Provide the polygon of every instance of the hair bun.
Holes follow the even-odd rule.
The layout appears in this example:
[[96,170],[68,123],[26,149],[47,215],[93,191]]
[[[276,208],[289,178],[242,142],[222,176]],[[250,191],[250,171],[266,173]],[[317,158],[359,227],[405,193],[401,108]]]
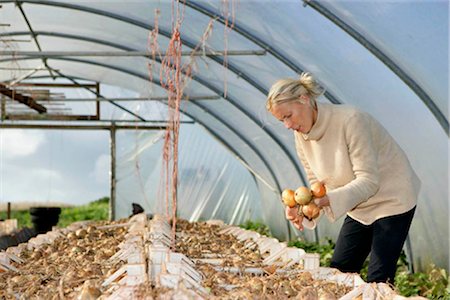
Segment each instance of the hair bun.
[[300,84],[307,90],[309,94],[314,95],[312,96],[317,97],[324,93],[324,89],[315,79],[310,73],[306,72],[302,72],[300,75],[299,80]]

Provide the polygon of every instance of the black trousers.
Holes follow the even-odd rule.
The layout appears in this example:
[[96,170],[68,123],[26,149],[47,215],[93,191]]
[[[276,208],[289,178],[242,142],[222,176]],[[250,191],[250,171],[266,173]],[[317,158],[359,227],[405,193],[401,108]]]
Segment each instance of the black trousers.
[[341,229],[336,244],[333,256],[331,262],[331,267],[336,268],[343,272],[359,273],[365,260],[370,253],[367,282],[387,282],[394,284],[395,273],[398,259],[407,236],[412,220],[415,211],[415,207],[407,212],[402,214],[391,216],[380,219],[369,225],[365,225],[347,216]]

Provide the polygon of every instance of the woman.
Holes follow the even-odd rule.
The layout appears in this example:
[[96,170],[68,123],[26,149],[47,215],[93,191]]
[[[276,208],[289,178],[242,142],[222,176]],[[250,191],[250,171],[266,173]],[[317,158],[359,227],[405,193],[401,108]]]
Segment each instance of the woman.
[[[323,182],[327,190],[326,196],[314,200],[332,222],[347,214],[339,234],[330,266],[345,272],[359,272],[365,260],[370,253],[367,282],[394,282],[396,266],[414,214],[420,182],[412,168],[404,152],[382,126],[370,115],[347,105],[335,105],[316,102],[317,97],[322,94],[323,90],[309,73],[303,73],[299,79],[283,79],[278,81],[271,87],[266,104],[267,109],[289,129],[294,130],[296,149],[310,184],[319,181]],[[298,207],[291,208],[286,207],[286,218],[290,220],[298,230],[309,224],[298,212]]]

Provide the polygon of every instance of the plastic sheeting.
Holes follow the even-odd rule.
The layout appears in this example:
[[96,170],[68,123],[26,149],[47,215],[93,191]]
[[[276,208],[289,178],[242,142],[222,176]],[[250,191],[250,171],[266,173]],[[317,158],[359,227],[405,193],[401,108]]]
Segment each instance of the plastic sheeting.
[[[183,106],[183,112],[206,130],[196,132],[203,143],[187,144],[183,133],[179,149],[192,154],[209,147],[207,141],[221,139],[220,151],[230,151],[230,161],[223,161],[212,174],[221,180],[215,188],[211,183],[192,189],[192,174],[202,174],[201,162],[192,170],[181,173],[180,193],[191,205],[180,202],[180,214],[188,218],[223,217],[226,222],[261,216],[279,238],[299,234],[285,222],[278,194],[280,190],[304,185],[303,172],[296,156],[292,135],[264,111],[265,95],[273,82],[282,77],[294,76],[302,70],[311,71],[330,92],[320,100],[350,104],[370,113],[383,124],[404,149],[422,181],[422,189],[416,214],[411,230],[411,245],[417,267],[426,267],[430,261],[448,269],[449,250],[448,131],[448,1],[304,1],[211,1],[186,1],[181,36],[183,40],[183,50],[188,51],[195,47],[217,50],[266,50],[266,55],[215,57],[198,56],[193,65],[194,75],[185,90],[186,95],[219,95],[221,100],[191,101]],[[164,50],[170,36],[172,17],[172,1],[134,1],[125,3],[114,1],[84,1],[20,1],[44,51],[114,51],[148,50],[148,35],[158,17],[160,49]],[[154,83],[149,83],[148,60],[142,57],[60,57],[47,59],[48,65],[71,77],[97,81],[133,91],[144,97],[165,95],[159,84],[159,61],[152,63]],[[146,138],[140,137],[128,143],[118,164],[129,162],[128,167],[120,166],[121,174],[118,193],[118,209],[128,215],[132,198],[144,200],[135,181],[131,156],[138,150],[144,176],[144,189],[149,191],[148,199],[156,199],[154,186],[161,175],[153,167],[159,164],[158,143],[151,147]],[[0,27],[0,37],[24,37],[29,29],[12,1],[0,1],[4,5],[0,10],[0,22],[12,24],[7,28]],[[231,188],[234,176],[227,176],[233,169],[230,162],[239,163],[234,157],[240,157],[257,176],[246,175],[248,182],[240,181],[240,192]],[[149,120],[165,116],[162,107],[147,102],[123,104]],[[0,67],[19,66],[25,68],[42,66],[41,59],[1,56]],[[318,228],[319,237],[336,237],[339,227],[323,219]],[[118,117],[123,119],[132,117],[105,103],[105,118]],[[358,41],[337,25],[336,20],[342,21],[363,38],[363,42]],[[8,44],[8,49],[37,51],[34,43]],[[15,78],[27,72],[19,71],[0,73],[0,81]],[[199,43],[209,24],[214,24],[206,42]],[[333,18],[318,12],[318,4],[330,12]],[[385,55],[394,66],[388,67],[378,53]],[[261,207],[261,213],[253,215],[248,207]],[[223,23],[227,17],[234,27],[226,29]],[[429,244],[440,250],[431,256]],[[38,71],[35,76],[48,76],[47,72]],[[218,197],[220,205],[207,202]],[[315,233],[307,232],[305,237],[312,239]],[[149,200],[147,209],[155,209]],[[211,157],[224,157],[213,153]],[[237,206],[244,211],[235,212]],[[230,14],[224,17],[227,8]]]
[[[179,151],[179,178],[177,210],[179,217],[192,221],[215,219],[229,220],[231,224],[241,224],[248,220],[263,220],[259,193],[254,179],[245,167],[237,161],[233,155],[227,151],[217,142],[212,142],[199,125],[184,125],[180,132]],[[118,131],[117,136],[117,201],[116,210],[118,218],[130,216],[131,212],[131,203],[139,203],[147,213],[166,214],[165,187],[162,174],[162,145],[164,132]]]

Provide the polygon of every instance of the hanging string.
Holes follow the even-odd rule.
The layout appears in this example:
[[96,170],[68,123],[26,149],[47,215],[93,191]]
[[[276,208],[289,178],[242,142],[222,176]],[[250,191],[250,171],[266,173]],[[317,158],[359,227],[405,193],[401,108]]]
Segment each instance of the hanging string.
[[[164,57],[161,64],[160,75],[160,82],[162,87],[167,91],[168,101],[168,121],[163,149],[163,160],[165,165],[166,191],[166,213],[169,213],[169,204],[171,204],[171,215],[167,214],[172,221],[172,248],[175,248],[176,221],[177,213],[177,196],[178,174],[178,145],[180,121],[180,105],[183,92],[183,87],[181,79],[181,56],[182,46],[180,30],[182,19],[180,12],[178,0],[177,2],[176,18],[172,23],[174,27],[172,31],[172,35],[170,40]],[[170,193],[171,199],[168,198]]]
[[157,37],[158,39],[159,31],[159,21],[160,11],[159,9],[155,9],[154,14],[154,29],[149,32],[147,43],[147,51],[149,51],[151,55],[151,60],[147,62],[147,67],[149,75],[150,82],[153,82],[153,67],[155,63],[157,56],[161,61],[161,53],[159,47]]
[[[154,28],[149,33],[147,41],[147,50],[151,55],[151,60],[147,61],[147,68],[150,82],[153,82],[154,77],[153,74],[153,67],[156,61],[156,58],[159,58],[161,61],[161,53],[159,47],[157,38],[159,34],[159,22],[160,10],[155,8],[154,13]],[[161,185],[164,183],[161,179],[160,184],[160,188],[158,189],[158,193],[157,198],[161,200],[161,189],[162,191]],[[146,194],[144,190],[143,192],[145,201],[147,202]],[[150,94],[152,93],[152,89],[153,85],[150,85]],[[141,188],[145,188],[142,186],[141,184]],[[140,175],[140,172],[137,173]]]
[[[181,55],[182,51],[181,26],[184,16],[185,7],[183,0],[181,5],[179,0],[172,0],[172,34],[165,53],[161,60],[160,72],[159,76],[161,85],[167,92],[167,102],[168,110],[166,130],[164,136],[164,142],[162,154],[163,162],[161,173],[160,191],[164,189],[164,197],[166,217],[172,221],[172,248],[175,248],[176,221],[177,215],[177,203],[178,197],[177,193],[178,181],[178,147],[180,124],[180,116],[181,100],[184,94],[184,89],[193,75],[195,68],[195,53],[201,49],[205,52],[207,39],[211,36],[215,19],[211,19],[206,28],[197,46],[193,49],[192,54],[186,62],[182,65]],[[161,54],[159,50],[157,38],[159,33],[158,25],[159,9],[155,13],[155,25],[153,30],[149,33],[148,46],[151,51],[153,61],[148,64],[148,68],[150,79],[153,80],[153,65],[158,55],[161,59]],[[234,27],[234,2],[231,3],[231,23],[229,23],[230,14],[227,1],[224,1],[226,7],[224,12],[226,21],[225,28],[225,51],[224,68],[228,66],[226,53],[228,44],[227,38],[228,34]],[[226,76],[224,76],[225,84],[225,96],[226,94]]]

